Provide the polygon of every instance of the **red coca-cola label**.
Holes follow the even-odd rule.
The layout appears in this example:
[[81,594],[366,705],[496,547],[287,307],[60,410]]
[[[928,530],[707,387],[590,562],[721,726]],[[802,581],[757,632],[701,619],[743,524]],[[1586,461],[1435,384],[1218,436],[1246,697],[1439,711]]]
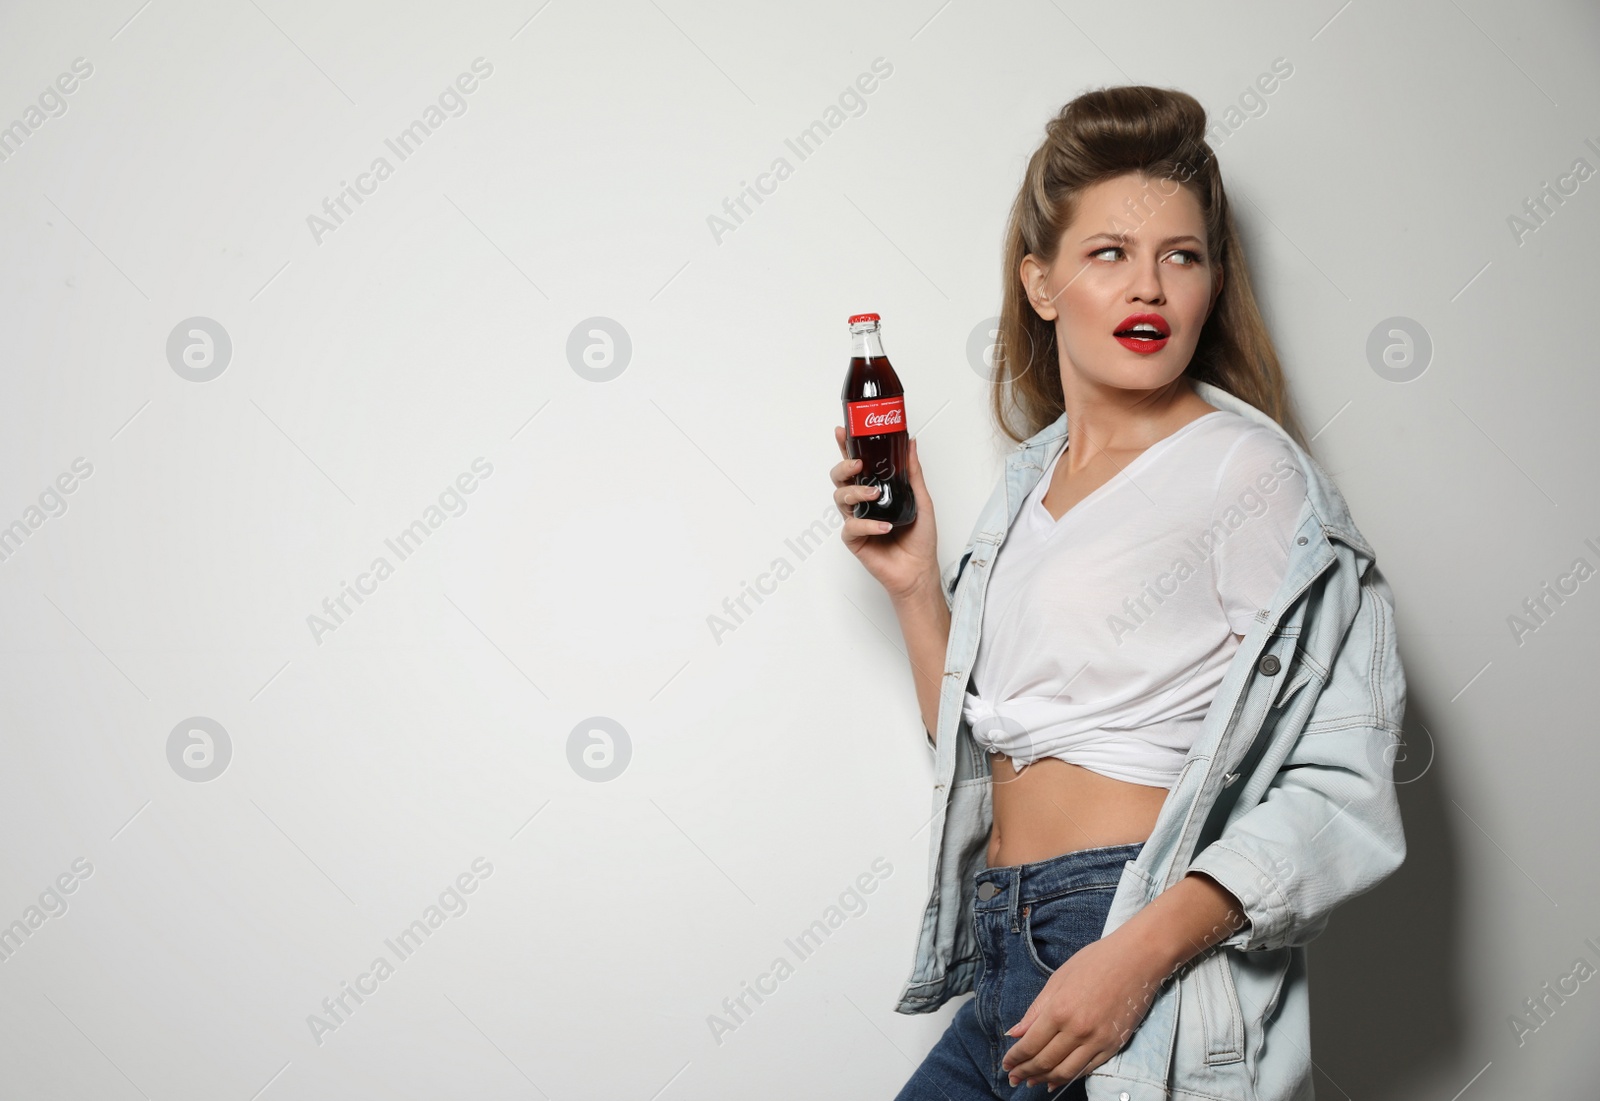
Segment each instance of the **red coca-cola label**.
[[853,437],[879,435],[906,431],[903,396],[860,401],[846,403],[849,416],[849,435]]

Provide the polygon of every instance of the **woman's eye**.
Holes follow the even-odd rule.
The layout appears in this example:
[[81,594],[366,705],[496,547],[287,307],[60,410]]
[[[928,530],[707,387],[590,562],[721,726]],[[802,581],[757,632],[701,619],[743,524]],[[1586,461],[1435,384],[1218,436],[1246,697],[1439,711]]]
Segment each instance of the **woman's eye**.
[[[1179,266],[1190,266],[1202,262],[1200,254],[1192,250],[1177,250],[1170,255],[1174,257],[1182,257],[1187,259]],[[1091,258],[1101,258],[1107,253],[1122,253],[1123,249],[1118,246],[1109,246],[1091,254]]]

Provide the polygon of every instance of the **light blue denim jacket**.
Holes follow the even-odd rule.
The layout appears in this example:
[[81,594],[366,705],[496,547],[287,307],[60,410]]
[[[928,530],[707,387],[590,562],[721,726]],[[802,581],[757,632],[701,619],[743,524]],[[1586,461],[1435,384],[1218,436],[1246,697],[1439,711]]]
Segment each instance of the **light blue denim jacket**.
[[[1118,1054],[1087,1076],[1089,1101],[1155,1101],[1166,1097],[1234,1101],[1295,1101],[1312,1097],[1306,945],[1324,930],[1332,909],[1381,882],[1403,863],[1406,845],[1391,771],[1405,706],[1405,681],[1397,651],[1392,594],[1336,485],[1292,438],[1260,410],[1213,385],[1194,383],[1206,402],[1272,428],[1292,447],[1308,490],[1280,589],[1243,638],[1140,856],[1124,866],[1105,926],[1108,934],[1189,871],[1204,871],[1242,902],[1249,924],[1193,960],[1161,988],[1142,1023]],[[971,920],[975,873],[985,867],[992,820],[989,755],[975,744],[961,708],[976,654],[990,567],[1025,498],[1067,441],[1065,414],[1009,454],[1001,482],[977,519],[970,542],[941,578],[952,619],[938,712],[930,842],[930,898],[924,911],[912,973],[895,1008],[900,1013],[928,1013],[973,988],[979,953]]]

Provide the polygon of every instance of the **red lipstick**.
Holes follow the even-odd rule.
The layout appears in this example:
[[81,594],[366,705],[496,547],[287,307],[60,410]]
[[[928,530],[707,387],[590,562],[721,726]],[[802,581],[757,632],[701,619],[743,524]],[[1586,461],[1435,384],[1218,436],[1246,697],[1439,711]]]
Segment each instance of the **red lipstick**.
[[1170,326],[1161,315],[1154,313],[1139,313],[1130,315],[1121,322],[1112,335],[1123,347],[1140,354],[1152,354],[1164,348],[1170,336]]

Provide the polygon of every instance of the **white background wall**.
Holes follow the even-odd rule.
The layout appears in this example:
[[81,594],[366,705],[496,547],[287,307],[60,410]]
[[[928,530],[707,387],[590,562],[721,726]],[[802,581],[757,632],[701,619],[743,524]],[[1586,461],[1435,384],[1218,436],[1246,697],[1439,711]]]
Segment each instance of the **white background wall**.
[[[1600,580],[1590,579],[1520,642],[1507,619],[1582,558],[1600,570],[1592,332],[1600,179],[1592,178],[1520,243],[1507,219],[1580,158],[1600,170],[1600,15],[1584,3],[1052,4],[739,5],[667,0],[459,4],[125,2],[6,7],[0,42],[0,122],[17,119],[80,57],[93,72],[0,163],[0,321],[7,337],[0,417],[0,525],[20,520],[79,458],[93,469],[0,567],[4,764],[0,774],[0,923],[54,910],[0,966],[0,1094],[31,1098],[890,1098],[950,1018],[896,1015],[925,895],[930,762],[889,603],[834,536],[803,561],[785,544],[828,512],[849,313],[879,311],[937,503],[945,560],[959,549],[1000,468],[968,337],[998,309],[1000,233],[1023,166],[1058,106],[1087,87],[1126,82],[1179,86],[1239,123],[1217,149],[1299,409],[1395,589],[1410,693],[1403,799],[1410,853],[1400,874],[1343,910],[1311,954],[1319,1098],[1591,1097],[1600,984],[1586,983],[1519,1045],[1510,1018],[1583,957],[1600,967],[1595,728]],[[494,70],[406,161],[385,147],[481,56]],[[211,382],[182,378],[166,348],[198,316],[228,335],[232,352]],[[894,69],[810,158],[786,148],[878,57]],[[404,562],[384,546],[481,458],[493,470]],[[1432,340],[1421,376],[1401,383],[1366,351],[1397,316]],[[382,154],[394,173],[320,240],[306,219]],[[336,629],[316,636],[307,619],[382,554],[395,569]],[[719,241],[707,218],[782,155],[794,172]],[[465,873],[475,889],[409,959],[385,946]],[[610,324],[632,345],[609,382],[583,378],[567,348]],[[382,956],[394,972],[320,1038],[307,1019]],[[794,570],[729,634],[707,619],[782,556]],[[710,1019],[782,957],[795,965],[774,994],[720,1038]],[[803,962],[786,944],[844,896],[846,920]],[[197,716],[217,723],[209,771],[182,761]],[[1279,57],[1294,68],[1269,97],[1249,92]],[[624,732],[586,761],[598,717]]]

